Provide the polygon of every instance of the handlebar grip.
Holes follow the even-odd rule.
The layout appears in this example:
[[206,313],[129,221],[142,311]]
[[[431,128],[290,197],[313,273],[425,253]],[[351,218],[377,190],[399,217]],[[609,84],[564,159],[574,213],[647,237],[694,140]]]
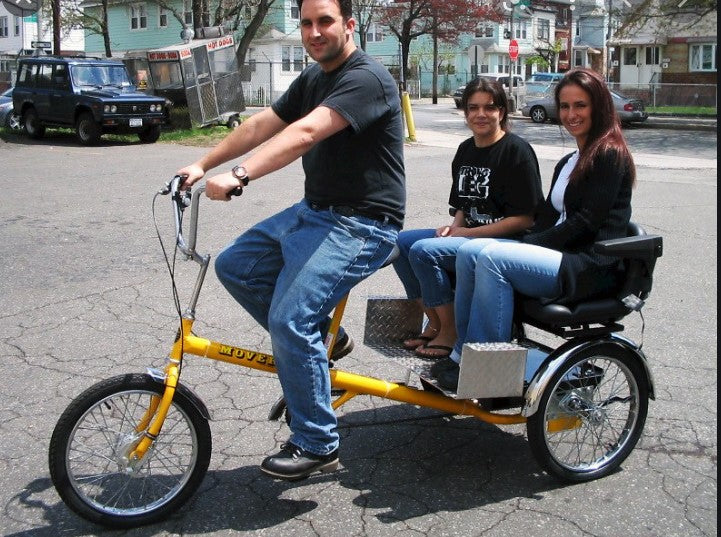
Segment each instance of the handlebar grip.
[[241,196],[243,192],[243,189],[240,185],[229,192],[228,195],[230,197],[237,196]]

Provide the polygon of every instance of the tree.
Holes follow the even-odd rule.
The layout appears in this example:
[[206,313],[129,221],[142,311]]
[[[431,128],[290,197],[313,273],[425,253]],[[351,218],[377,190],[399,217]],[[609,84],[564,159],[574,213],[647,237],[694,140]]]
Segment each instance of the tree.
[[[475,0],[396,0],[382,10],[379,22],[388,28],[397,38],[401,46],[401,67],[404,81],[409,74],[408,61],[411,42],[422,35],[431,35],[435,41],[450,42],[456,41],[461,33],[474,32],[479,23],[483,20],[498,20],[498,14],[487,5],[482,5]],[[436,73],[438,61],[434,60],[434,73]]]
[[700,23],[712,26],[713,31],[716,32],[716,22],[717,0],[633,0],[623,3],[625,7],[619,18],[623,21],[615,37],[624,37],[633,35],[642,29],[651,29],[655,34],[663,36],[669,35],[669,31],[676,31],[697,28]]
[[81,7],[81,0],[67,0],[60,3],[60,13],[59,18],[63,29],[83,29],[89,33],[102,36],[106,58],[112,56],[108,20],[108,12],[109,0],[97,0],[97,4]]
[[384,8],[386,4],[383,0],[355,0],[353,3],[353,14],[356,21],[356,30],[359,35],[360,45],[361,49],[366,50],[367,38],[367,34],[373,23],[377,21],[380,17],[380,13]]

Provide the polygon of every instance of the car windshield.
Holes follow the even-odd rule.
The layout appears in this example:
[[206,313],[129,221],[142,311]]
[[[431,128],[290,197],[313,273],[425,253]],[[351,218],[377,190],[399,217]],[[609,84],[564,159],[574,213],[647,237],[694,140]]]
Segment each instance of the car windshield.
[[132,85],[128,77],[125,67],[121,65],[77,65],[72,67],[72,74],[73,82],[78,86],[86,86],[99,87],[106,86],[127,87]]

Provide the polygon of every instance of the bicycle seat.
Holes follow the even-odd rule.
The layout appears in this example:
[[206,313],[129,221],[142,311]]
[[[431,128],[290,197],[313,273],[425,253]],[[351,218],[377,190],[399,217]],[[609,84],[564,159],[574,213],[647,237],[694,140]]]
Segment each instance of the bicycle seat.
[[393,261],[399,257],[400,253],[400,251],[397,245],[394,245],[394,246],[391,252],[380,268],[383,268],[393,263]]
[[570,305],[547,303],[538,299],[520,296],[517,302],[516,315],[517,320],[563,337],[582,335],[593,335],[622,330],[623,326],[616,322],[633,311],[640,310],[652,288],[652,278],[656,259],[662,255],[662,237],[657,235],[647,235],[640,225],[630,222],[627,237],[599,242],[594,245],[595,251],[622,259],[625,269],[621,284],[613,296],[601,297]]

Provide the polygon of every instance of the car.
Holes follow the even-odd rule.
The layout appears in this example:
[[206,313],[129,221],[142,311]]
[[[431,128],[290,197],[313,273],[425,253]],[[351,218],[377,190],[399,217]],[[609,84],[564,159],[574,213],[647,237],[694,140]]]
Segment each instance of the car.
[[13,88],[9,88],[0,95],[0,126],[14,130],[19,130],[21,126],[19,117],[14,113],[12,97]]
[[[636,122],[643,122],[648,118],[648,114],[645,110],[643,102],[639,99],[634,99],[628,98],[614,91],[611,91],[612,98],[621,123],[627,125]],[[552,120],[557,121],[558,117],[553,92],[549,91],[544,97],[537,99],[530,100],[522,107],[521,112],[523,116],[530,117],[534,123],[543,123],[547,120]]]
[[531,75],[526,81],[527,83],[534,82],[542,82],[546,83],[557,82],[563,78],[564,74],[562,73],[556,73],[536,72]]
[[[508,98],[512,100],[511,107],[511,112],[515,111],[514,103],[524,101],[526,94],[526,84],[522,77],[518,75],[513,75],[514,88],[509,89],[509,75],[504,73],[486,73],[478,76],[500,82],[504,88]],[[464,85],[456,89],[453,95],[455,106],[460,109],[462,106],[462,96],[466,86]]]
[[167,122],[165,99],[139,92],[130,80],[125,65],[119,61],[67,56],[44,56],[20,59],[17,78],[13,94],[14,111],[20,116],[25,131],[31,138],[42,138],[47,127],[74,127],[78,140],[85,145],[95,145],[104,133],[135,133],[143,143],[153,143],[159,138],[162,125]]

